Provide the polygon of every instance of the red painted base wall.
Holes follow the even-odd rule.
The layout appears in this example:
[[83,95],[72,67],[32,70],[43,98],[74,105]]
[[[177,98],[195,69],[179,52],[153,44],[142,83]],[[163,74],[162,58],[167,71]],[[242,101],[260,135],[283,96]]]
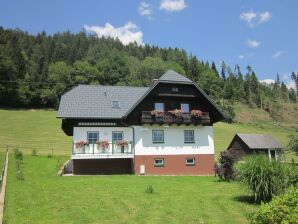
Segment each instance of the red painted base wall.
[[[135,174],[140,176],[140,166],[145,164],[145,175],[214,175],[214,154],[208,154],[206,155],[158,155],[150,156],[152,155],[140,156],[135,156]],[[164,158],[164,167],[154,167],[154,158]],[[186,158],[195,158],[195,166],[186,166]]]

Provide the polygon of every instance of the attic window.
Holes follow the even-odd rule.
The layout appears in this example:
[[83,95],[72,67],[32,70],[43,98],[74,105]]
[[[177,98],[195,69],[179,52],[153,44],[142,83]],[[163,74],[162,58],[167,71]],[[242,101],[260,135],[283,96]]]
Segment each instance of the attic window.
[[113,101],[112,102],[112,108],[120,108],[120,104],[119,101],[115,101],[117,100]]
[[178,92],[179,91],[177,87],[172,87],[172,92]]

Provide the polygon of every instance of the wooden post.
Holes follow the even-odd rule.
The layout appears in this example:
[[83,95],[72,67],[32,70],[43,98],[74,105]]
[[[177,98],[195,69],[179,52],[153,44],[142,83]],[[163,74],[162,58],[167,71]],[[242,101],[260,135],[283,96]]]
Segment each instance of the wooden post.
[[[5,199],[6,185],[6,181],[8,165],[8,155],[9,155],[7,151],[6,156],[4,168],[4,174],[1,181],[2,181],[2,183],[0,195],[0,223],[3,223],[3,215]],[[8,150],[8,145],[7,148]]]

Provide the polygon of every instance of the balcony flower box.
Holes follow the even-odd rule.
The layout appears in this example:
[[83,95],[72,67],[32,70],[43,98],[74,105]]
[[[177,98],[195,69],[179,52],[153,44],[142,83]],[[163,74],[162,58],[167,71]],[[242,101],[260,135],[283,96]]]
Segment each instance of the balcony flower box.
[[109,142],[106,140],[102,140],[104,141],[97,141],[97,144],[100,149],[105,152],[109,147]]
[[169,111],[169,113],[176,117],[182,117],[182,115],[183,111],[180,109],[177,109]]
[[128,141],[120,140],[116,142],[116,145],[122,147],[127,148],[129,144]]
[[190,113],[191,117],[191,121],[194,123],[198,123],[200,122],[203,115],[203,112],[200,110],[195,109],[190,111],[192,112]]
[[156,122],[163,122],[164,120],[164,112],[162,111],[153,110],[152,112],[151,110],[151,114],[152,118],[154,118]]
[[88,146],[89,145],[88,142],[81,140],[75,143],[76,153],[85,153],[85,146]]

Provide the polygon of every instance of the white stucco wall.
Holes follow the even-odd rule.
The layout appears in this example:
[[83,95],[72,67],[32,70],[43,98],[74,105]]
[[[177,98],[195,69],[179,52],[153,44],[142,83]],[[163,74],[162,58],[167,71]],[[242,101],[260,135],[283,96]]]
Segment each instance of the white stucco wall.
[[[135,155],[176,155],[187,154],[214,154],[213,126],[172,126],[168,127],[158,126],[134,126],[135,130]],[[164,143],[152,143],[152,130],[164,130]],[[194,130],[195,139],[195,143],[184,143],[184,130]]]
[[74,127],[73,136],[73,141],[76,142],[82,140],[87,141],[87,132],[90,131],[98,131],[99,133],[99,141],[106,140],[108,140],[110,143],[112,140],[112,132],[115,131],[123,131],[125,141],[132,141],[132,128],[126,127]]
[[[135,132],[135,155],[171,155],[194,154],[214,154],[213,126],[172,126],[168,127],[160,126],[134,126]],[[112,131],[123,131],[125,141],[133,141],[133,133],[132,128],[126,127],[74,127],[73,137],[73,141],[76,142],[82,140],[87,141],[87,131],[99,131],[99,140],[108,140],[110,143],[112,140]],[[164,143],[152,143],[152,130],[164,130]],[[184,130],[194,130],[195,139],[195,143],[184,143]]]

